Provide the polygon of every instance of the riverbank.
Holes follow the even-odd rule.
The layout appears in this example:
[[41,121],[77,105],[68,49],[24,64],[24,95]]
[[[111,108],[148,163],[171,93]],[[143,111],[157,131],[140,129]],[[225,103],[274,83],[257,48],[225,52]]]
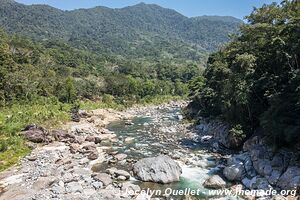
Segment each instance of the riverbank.
[[9,106],[3,107],[0,108],[0,172],[18,163],[21,158],[29,154],[31,150],[23,139],[19,134],[20,131],[29,124],[37,124],[49,129],[59,128],[71,120],[70,112],[74,106],[79,106],[80,109],[89,110],[103,109],[124,110],[129,107],[131,107],[138,103],[140,105],[148,105],[153,104],[155,105],[167,102],[173,100],[178,100],[182,97],[172,96],[155,96],[142,99],[137,102],[133,102],[114,100],[113,98],[105,99],[105,98],[100,101],[82,101],[75,104],[62,103],[54,98],[38,98],[33,101],[16,103]]
[[[187,189],[192,192],[197,191],[196,199],[217,199],[225,195],[217,195],[210,192],[218,190],[227,190],[231,192],[233,199],[242,199],[234,197],[234,191],[247,189],[243,179],[254,173],[256,178],[250,181],[254,189],[265,189],[267,179],[262,179],[256,170],[252,157],[258,155],[259,159],[266,154],[260,148],[254,147],[251,152],[247,149],[242,152],[228,150],[222,142],[226,141],[226,127],[220,123],[194,125],[183,120],[182,108],[186,106],[185,102],[172,101],[158,105],[137,106],[121,111],[111,109],[79,110],[80,121],[66,123],[59,129],[47,129],[36,126],[29,126],[21,133],[30,141],[29,145],[33,149],[31,154],[22,159],[20,164],[0,174],[0,199],[70,199],[74,198],[83,199],[150,199],[149,195],[141,196],[140,191],[161,191],[161,194],[169,194],[163,191],[172,191],[171,195],[161,195],[153,196],[152,199],[172,199],[192,198],[185,194]],[[150,157],[154,158],[153,163],[158,160],[159,155],[167,155],[168,164],[161,165],[160,162],[155,164],[156,171],[167,171],[163,176],[158,173],[150,174],[144,173],[142,168],[138,167],[134,170],[136,163]],[[166,182],[171,178],[177,181],[164,184],[137,180],[137,174],[145,179],[151,179]],[[256,141],[245,144],[245,148],[261,143]],[[162,169],[166,165],[174,166],[175,171]],[[285,176],[288,184],[292,183],[295,177]],[[285,172],[292,174],[299,172],[288,170]],[[269,196],[263,199],[274,199],[278,198]],[[242,195],[245,200],[252,196]],[[179,195],[180,191],[185,191],[183,195]],[[264,165],[263,172],[267,169]],[[269,163],[265,159],[263,163]],[[258,150],[258,154],[254,153]]]
[[[286,199],[295,200],[299,198],[300,180],[300,165],[299,152],[291,149],[283,148],[276,150],[269,146],[267,139],[261,132],[254,135],[243,143],[239,141],[230,139],[229,125],[215,120],[202,120],[200,124],[196,126],[196,128],[200,138],[208,144],[212,151],[228,154],[229,155],[224,164],[220,167],[223,177],[227,179],[232,184],[244,191],[273,191],[273,193],[264,195],[264,193],[255,196],[259,199]],[[239,149],[236,149],[237,146],[243,146]]]
[[[80,122],[72,122],[63,126],[64,130],[46,130],[39,127],[28,127],[23,133],[27,139],[33,141],[32,146],[34,149],[30,155],[22,159],[20,165],[2,173],[0,177],[1,181],[2,193],[0,199],[29,199],[33,198],[38,199],[67,199],[76,196],[81,199],[93,198],[97,200],[99,196],[108,196],[108,199],[114,198],[131,199],[134,197],[128,196],[116,196],[111,192],[128,188],[135,188],[139,191],[141,187],[147,187],[137,184],[133,184],[129,179],[133,177],[128,166],[137,161],[137,159],[130,158],[130,153],[120,153],[126,143],[132,143],[132,138],[125,138],[119,137],[113,132],[107,129],[106,125],[113,121],[122,121],[128,127],[133,126],[134,121],[133,117],[152,117],[153,122],[149,122],[150,126],[154,128],[160,124],[164,126],[163,132],[157,135],[158,143],[175,146],[180,142],[175,138],[161,137],[166,133],[170,134],[174,131],[185,130],[183,125],[175,123],[175,126],[169,127],[162,123],[169,115],[164,116],[159,112],[166,113],[165,109],[169,110],[181,108],[185,103],[173,103],[167,104],[163,104],[159,106],[150,106],[144,107],[138,106],[122,112],[109,109],[100,109],[91,111],[81,112],[82,117]],[[163,152],[171,155],[179,160],[187,162],[185,154],[186,150],[182,148],[181,152],[173,153],[172,148],[165,152]],[[137,152],[138,151],[145,152],[146,145],[136,142],[136,149],[131,151]],[[181,120],[182,116],[176,112],[176,119]],[[107,170],[113,167],[118,167],[118,170]],[[188,155],[196,159],[198,155]],[[147,123],[142,125],[148,129]],[[117,151],[116,147],[121,147]],[[149,134],[149,138],[153,137]]]

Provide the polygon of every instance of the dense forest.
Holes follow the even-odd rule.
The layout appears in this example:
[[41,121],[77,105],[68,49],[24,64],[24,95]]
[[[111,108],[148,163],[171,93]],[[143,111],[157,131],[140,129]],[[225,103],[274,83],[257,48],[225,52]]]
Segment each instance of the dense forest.
[[253,134],[258,127],[262,127],[269,140],[276,148],[285,145],[290,147],[295,144],[299,145],[300,133],[300,2],[295,0],[293,1],[284,1],[279,5],[275,4],[265,5],[262,8],[256,9],[246,19],[249,21],[241,27],[240,32],[228,45],[210,56],[203,77],[198,78],[191,86],[193,90],[191,94],[193,101],[189,106],[198,112],[196,114],[212,118],[219,118],[228,122],[232,125],[232,131],[237,137],[246,138]]
[[31,101],[39,96],[48,97],[54,96],[62,102],[68,103],[73,102],[77,99],[88,99],[92,100],[105,94],[116,97],[127,97],[136,100],[147,96],[164,95],[177,95],[184,96],[187,92],[187,83],[196,75],[200,74],[201,68],[194,63],[181,61],[181,63],[175,62],[171,60],[151,61],[139,61],[119,59],[113,56],[97,55],[88,51],[80,50],[71,47],[64,43],[60,43],[55,41],[48,41],[40,43],[18,36],[8,36],[4,31],[0,31],[0,63],[1,67],[0,94],[0,102],[2,107],[18,101]]
[[111,95],[117,98],[131,100],[135,102],[148,96],[165,95],[176,95],[183,96],[188,93],[188,82],[202,72],[210,50],[216,49],[229,39],[228,34],[236,32],[242,21],[231,17],[206,16],[193,18],[188,18],[172,10],[153,5],[143,3],[121,9],[113,9],[102,7],[69,11],[64,11],[45,5],[37,5],[27,6],[11,0],[1,0],[0,11],[1,39],[0,37],[1,54],[0,105],[5,106],[21,101],[30,101],[38,97],[55,97],[61,102],[69,103],[79,99],[88,99],[93,100],[104,95]]
[[177,59],[192,60],[204,64],[207,57],[207,52],[215,50],[222,44],[229,40],[228,34],[236,32],[242,21],[232,17],[205,16],[192,18],[188,18],[173,10],[160,7],[156,5],[142,3],[134,6],[127,7],[120,9],[112,9],[105,7],[97,7],[90,9],[81,9],[69,11],[64,11],[45,5],[34,5],[28,6],[9,0],[1,0],[0,9],[0,24],[7,32],[21,34],[32,38],[35,40],[46,40],[50,39],[61,40],[76,48],[98,52],[112,54],[128,58],[144,58],[156,60],[159,59]]

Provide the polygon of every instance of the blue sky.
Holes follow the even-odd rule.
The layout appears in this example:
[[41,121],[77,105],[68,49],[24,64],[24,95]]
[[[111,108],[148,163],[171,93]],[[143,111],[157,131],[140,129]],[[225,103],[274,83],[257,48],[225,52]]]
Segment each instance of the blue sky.
[[97,6],[106,6],[112,8],[119,8],[127,6],[134,5],[141,2],[148,3],[154,3],[167,8],[171,8],[187,16],[191,17],[193,16],[210,15],[233,16],[241,19],[252,11],[253,7],[259,7],[265,3],[268,4],[274,2],[279,2],[282,0],[15,0],[18,2],[26,4],[47,4],[52,6],[58,8],[65,10],[70,10],[80,8],[89,8]]

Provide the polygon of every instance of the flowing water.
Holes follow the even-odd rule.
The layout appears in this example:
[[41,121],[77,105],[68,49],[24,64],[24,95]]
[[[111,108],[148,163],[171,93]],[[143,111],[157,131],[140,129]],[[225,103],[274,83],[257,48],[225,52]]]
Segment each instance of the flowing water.
[[[143,189],[159,190],[163,191],[167,188],[171,188],[177,190],[182,190],[189,188],[201,191],[200,195],[197,197],[202,199],[207,197],[208,192],[203,186],[203,182],[209,175],[217,170],[216,165],[216,155],[207,152],[196,142],[196,134],[188,130],[186,126],[181,123],[179,113],[180,115],[180,107],[173,107],[171,108],[167,108],[147,110],[138,113],[137,117],[132,119],[132,124],[129,126],[127,121],[119,121],[111,123],[108,127],[109,130],[113,131],[117,134],[118,138],[115,143],[111,144],[112,150],[121,153],[127,154],[129,159],[138,160],[142,158],[156,156],[160,154],[167,154],[174,158],[175,157],[182,167],[183,171],[179,182],[168,184],[145,183],[134,180]],[[173,199],[183,199],[179,196],[174,196]]]

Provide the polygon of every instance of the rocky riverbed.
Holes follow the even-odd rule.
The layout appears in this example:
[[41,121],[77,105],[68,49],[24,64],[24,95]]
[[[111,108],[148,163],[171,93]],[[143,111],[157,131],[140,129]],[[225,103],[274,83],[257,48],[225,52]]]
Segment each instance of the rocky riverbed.
[[[47,130],[35,125],[27,126],[22,133],[30,141],[28,145],[33,148],[32,153],[21,160],[20,164],[0,174],[0,200],[21,200],[34,199],[38,200],[51,199],[56,200],[63,199],[105,199],[109,200],[124,199],[135,199],[139,200],[154,199],[217,199],[221,197],[209,195],[210,190],[227,188],[232,191],[245,186],[241,185],[243,172],[236,170],[236,162],[243,162],[239,166],[249,166],[235,156],[230,156],[231,151],[223,149],[219,138],[210,132],[210,127],[206,124],[196,127],[182,120],[181,108],[185,106],[185,102],[172,102],[158,106],[134,107],[122,112],[106,109],[101,109],[88,112],[84,111],[79,111],[80,120],[66,124],[60,130]],[[183,194],[178,193],[187,189],[198,191],[194,197],[189,196],[190,192]],[[147,191],[163,191],[152,195],[141,193]],[[222,126],[214,131],[227,129]],[[227,157],[233,163],[226,162]],[[171,190],[176,192],[163,193]],[[230,199],[239,199],[234,196]]]

